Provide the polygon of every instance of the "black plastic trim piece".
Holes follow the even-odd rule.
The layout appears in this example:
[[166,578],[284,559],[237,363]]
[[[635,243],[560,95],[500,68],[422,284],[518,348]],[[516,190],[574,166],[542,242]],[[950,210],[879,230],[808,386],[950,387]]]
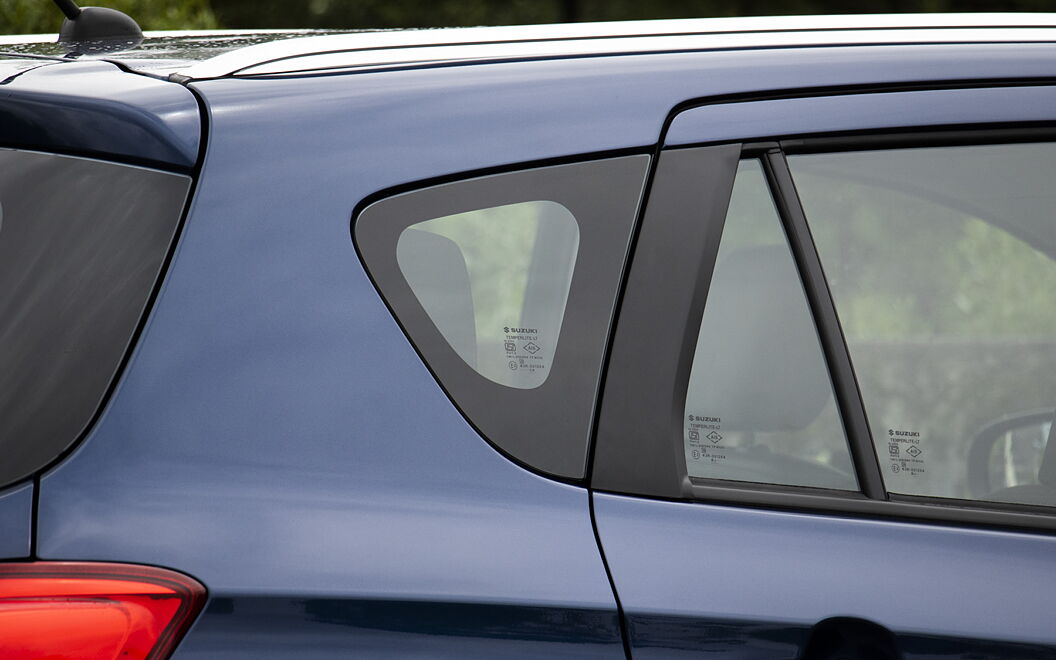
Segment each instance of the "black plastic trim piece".
[[1020,531],[1033,529],[1056,532],[1056,509],[1038,506],[939,498],[891,495],[889,500],[874,500],[857,493],[798,487],[787,487],[762,484],[713,481],[708,484],[694,484],[692,491],[695,500],[705,503],[729,504],[810,513],[849,515],[906,521],[946,522],[958,526],[968,525]]
[[[546,476],[577,483],[584,481],[599,377],[615,302],[650,160],[646,155],[599,159],[469,178],[423,188],[419,182],[412,191],[358,206],[352,229],[356,249],[376,287],[411,342],[447,394],[478,433],[504,455]],[[442,336],[408,284],[396,261],[396,244],[403,230],[415,223],[455,213],[534,200],[550,200],[566,206],[579,223],[580,247],[550,377],[536,389],[516,389],[493,383],[462,360]]]
[[745,157],[759,157],[771,148],[778,147],[787,155],[928,147],[1004,144],[1056,140],[1056,130],[1050,121],[1030,122],[999,122],[964,124],[931,125],[917,129],[911,127],[877,128],[809,134],[774,135],[769,141],[744,142],[740,139],[726,139],[682,145],[668,145],[663,148],[670,151],[728,144],[743,144]]
[[868,498],[881,500],[886,498],[882,477],[858,384],[825,274],[817,252],[785,158],[779,150],[775,149],[766,153],[762,163],[792,251],[816,325],[852,456],[856,467],[859,487]]
[[[594,469],[595,450],[597,443],[597,432],[610,361],[611,349],[614,343],[630,272],[629,265],[637,247],[642,224],[656,175],[662,149],[659,141],[653,149],[644,186],[637,210],[625,258],[625,264],[617,291],[613,314],[605,344],[605,355],[599,376],[591,429],[584,480],[584,485],[591,488]],[[630,656],[628,649],[628,660]]]
[[679,498],[685,494],[685,459],[682,449],[682,411],[699,326],[740,155],[739,144],[688,150],[665,151],[661,154],[624,291],[620,317],[614,337],[600,409],[591,485],[600,489]]
[[[354,208],[350,225],[350,235],[357,257],[361,262],[366,263],[358,242],[355,238],[355,220],[363,210],[376,202],[398,194],[437,185],[473,178],[519,171],[527,169],[636,155],[650,155],[659,145],[648,148],[632,148],[550,158],[496,166],[432,177],[379,190],[363,198]],[[514,456],[490,440],[463,408],[426,359],[421,350],[414,342],[405,324],[397,314],[391,303],[382,292],[377,280],[369,268],[365,268],[366,275],[377,291],[383,303],[431,375],[465,421],[501,455],[515,464],[533,473],[541,473],[535,467]],[[589,472],[582,478],[569,478],[551,474],[542,474],[548,478],[568,485],[585,486],[589,479]],[[597,416],[592,423],[591,442],[593,442]],[[655,160],[650,159],[650,173],[655,169]],[[593,448],[591,444],[588,466],[593,456]],[[611,330],[606,353],[611,341]],[[627,263],[630,258],[628,250]]]
[[[1023,78],[974,78],[874,83],[859,83],[840,85],[803,86],[721,94],[685,100],[673,107],[660,138],[665,149],[682,149],[708,145],[750,141],[775,141],[793,136],[781,136],[771,133],[751,135],[746,134],[737,139],[727,140],[704,141],[674,145],[666,144],[668,129],[675,119],[681,113],[706,106],[809,98],[870,95],[875,94],[926,91],[983,89],[1013,87],[1040,87],[1056,85],[1056,76]],[[902,129],[890,127],[870,130],[875,133],[896,133]],[[926,132],[940,127],[926,125],[921,131]]]
[[1051,122],[1017,123],[1013,125],[1007,124],[975,126],[971,128],[960,126],[930,126],[915,130],[885,130],[881,129],[837,135],[823,135],[779,140],[780,149],[787,155],[852,151],[898,149],[922,147],[961,146],[991,144],[1007,144],[1042,141],[1056,141],[1056,129]]
[[[746,142],[741,145],[741,159],[756,158],[763,158],[767,153],[779,148],[778,143],[773,141],[766,141],[762,142]],[[680,147],[670,147],[668,148],[676,149]]]
[[[859,493],[802,487],[710,480],[708,484],[692,484],[692,501],[702,504],[723,505],[821,515],[832,515],[916,523],[942,524],[961,527],[969,526],[1020,532],[1027,531],[1056,532],[1056,510],[1037,506],[936,498],[926,498],[892,495],[889,500],[872,500]],[[618,495],[633,495],[652,500],[686,503],[688,497],[655,495],[603,489],[596,492]]]

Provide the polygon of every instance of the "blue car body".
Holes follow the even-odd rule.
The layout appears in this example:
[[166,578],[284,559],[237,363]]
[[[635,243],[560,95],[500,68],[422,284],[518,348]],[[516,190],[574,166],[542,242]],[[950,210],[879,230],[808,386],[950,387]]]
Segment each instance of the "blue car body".
[[[891,633],[901,658],[1056,658],[1056,537],[1028,521],[927,519],[908,512],[843,512],[767,502],[679,499],[598,486],[589,477],[546,474],[494,447],[456,405],[407,336],[357,250],[350,225],[369,204],[409,191],[478,177],[613,158],[642,157],[650,175],[640,197],[647,222],[665,152],[695,145],[759,142],[794,135],[916,127],[1041,125],[1055,120],[1051,43],[1016,39],[1013,27],[992,28],[993,39],[885,43],[872,31],[838,44],[712,48],[702,35],[699,48],[462,60],[194,77],[192,63],[175,73],[113,58],[19,65],[0,97],[4,146],[135,164],[192,176],[193,185],[179,234],[135,341],[96,418],[74,446],[0,495],[0,555],[11,560],[123,562],[161,566],[192,576],[208,588],[209,601],[173,658],[487,657],[802,658],[813,631],[826,620],[863,622]],[[828,99],[834,91],[892,95],[897,114],[874,97]],[[612,400],[599,372],[599,415]],[[633,250],[621,272],[633,272],[640,255]],[[32,135],[29,116],[49,127]]]

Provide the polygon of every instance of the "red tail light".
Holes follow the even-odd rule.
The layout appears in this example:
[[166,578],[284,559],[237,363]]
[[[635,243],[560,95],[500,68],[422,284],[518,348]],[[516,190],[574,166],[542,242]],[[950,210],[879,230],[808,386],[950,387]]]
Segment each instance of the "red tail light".
[[159,568],[119,564],[64,562],[0,563],[0,658],[7,660],[159,660],[166,659],[205,603],[205,588],[187,576]]

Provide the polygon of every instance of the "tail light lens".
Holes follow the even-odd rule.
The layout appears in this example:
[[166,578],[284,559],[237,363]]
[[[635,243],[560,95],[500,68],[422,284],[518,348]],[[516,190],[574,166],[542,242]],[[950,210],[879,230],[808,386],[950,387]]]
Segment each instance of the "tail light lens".
[[0,658],[7,660],[162,660],[168,657],[204,605],[206,592],[202,585],[185,575],[154,567],[121,564],[66,562],[0,563]]

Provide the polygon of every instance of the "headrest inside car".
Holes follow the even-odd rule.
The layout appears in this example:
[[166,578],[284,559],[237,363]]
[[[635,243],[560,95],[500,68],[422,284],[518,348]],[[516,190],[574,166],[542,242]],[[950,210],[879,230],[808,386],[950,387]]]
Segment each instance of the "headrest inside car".
[[800,430],[810,424],[832,397],[832,388],[815,328],[795,265],[787,247],[779,245],[738,249],[721,257],[714,273],[704,312],[689,389],[687,409],[721,417],[723,428],[733,431],[767,432]]
[[477,346],[473,298],[469,275],[464,256],[457,243],[446,237],[427,231],[409,228],[401,233],[397,245],[397,259],[399,267],[415,296],[445,339],[466,363],[475,368],[477,359]]

